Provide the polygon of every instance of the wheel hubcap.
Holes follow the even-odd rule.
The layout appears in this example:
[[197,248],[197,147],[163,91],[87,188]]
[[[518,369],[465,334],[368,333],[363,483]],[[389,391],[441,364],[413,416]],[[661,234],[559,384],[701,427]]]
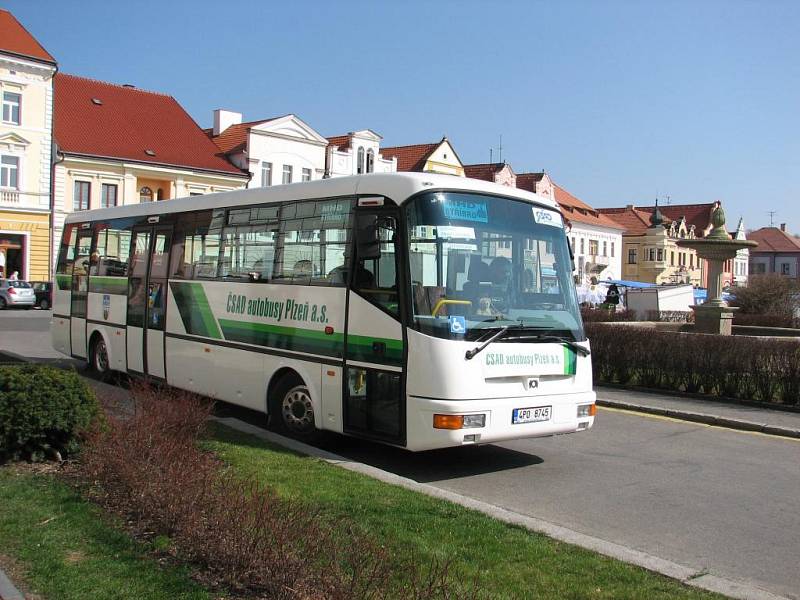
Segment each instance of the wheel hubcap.
[[288,429],[294,432],[303,433],[313,430],[314,426],[314,418],[313,407],[310,396],[306,388],[301,385],[290,390],[285,396],[282,403],[282,414],[283,420]]
[[99,341],[97,344],[95,354],[95,362],[98,372],[105,372],[108,368],[108,360],[107,353],[105,345],[103,341]]

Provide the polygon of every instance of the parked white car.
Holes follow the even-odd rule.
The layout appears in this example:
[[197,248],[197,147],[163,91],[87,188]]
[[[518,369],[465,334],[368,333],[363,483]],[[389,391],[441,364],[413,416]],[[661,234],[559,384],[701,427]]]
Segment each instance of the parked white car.
[[4,279],[0,279],[0,310],[15,307],[22,307],[28,309],[32,308],[36,302],[36,296],[33,287],[30,283],[23,281]]

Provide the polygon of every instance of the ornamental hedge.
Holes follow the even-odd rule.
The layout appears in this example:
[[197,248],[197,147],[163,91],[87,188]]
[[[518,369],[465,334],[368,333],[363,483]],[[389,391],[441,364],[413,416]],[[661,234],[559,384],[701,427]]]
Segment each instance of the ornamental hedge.
[[591,342],[593,373],[596,382],[639,386],[656,389],[704,394],[719,397],[800,406],[800,342],[795,338],[789,339],[710,335],[661,331],[652,328],[587,322],[586,329]]
[[99,405],[93,392],[77,373],[40,365],[9,365],[0,367],[0,462],[11,459],[41,460],[48,456],[62,456],[74,453],[78,449],[79,435],[88,429],[99,413]]

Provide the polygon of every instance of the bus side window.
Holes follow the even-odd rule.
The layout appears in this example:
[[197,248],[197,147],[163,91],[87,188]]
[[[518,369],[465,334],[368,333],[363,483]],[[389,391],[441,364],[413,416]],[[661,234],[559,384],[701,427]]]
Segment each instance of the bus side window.
[[396,246],[397,220],[391,216],[377,215],[373,213],[359,213],[356,218],[357,227],[356,238],[356,265],[352,284],[353,288],[366,298],[394,314],[399,314],[396,262]]

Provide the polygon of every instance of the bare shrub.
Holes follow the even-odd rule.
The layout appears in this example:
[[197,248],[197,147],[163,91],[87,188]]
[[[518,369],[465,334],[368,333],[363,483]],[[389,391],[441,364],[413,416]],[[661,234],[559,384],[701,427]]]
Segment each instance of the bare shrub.
[[[795,279],[772,273],[771,274],[753,275],[749,278],[747,286],[734,288],[733,293],[734,298],[729,302],[733,306],[740,307],[735,317],[736,324],[744,324],[791,327],[795,324],[795,311],[799,303],[800,286]],[[761,322],[754,322],[743,315],[758,315],[762,317]]]
[[136,411],[129,419],[110,418],[107,429],[94,431],[81,458],[80,474],[94,498],[133,521],[140,530],[148,530],[169,536],[178,557],[195,563],[231,589],[244,593],[254,592],[272,599],[376,600],[401,597],[415,600],[446,599],[459,597],[449,575],[449,564],[435,562],[425,567],[413,559],[398,560],[352,527],[332,523],[302,502],[282,500],[272,489],[238,477],[211,455],[196,446],[212,410],[211,403],[189,393],[138,384],[132,391]]

